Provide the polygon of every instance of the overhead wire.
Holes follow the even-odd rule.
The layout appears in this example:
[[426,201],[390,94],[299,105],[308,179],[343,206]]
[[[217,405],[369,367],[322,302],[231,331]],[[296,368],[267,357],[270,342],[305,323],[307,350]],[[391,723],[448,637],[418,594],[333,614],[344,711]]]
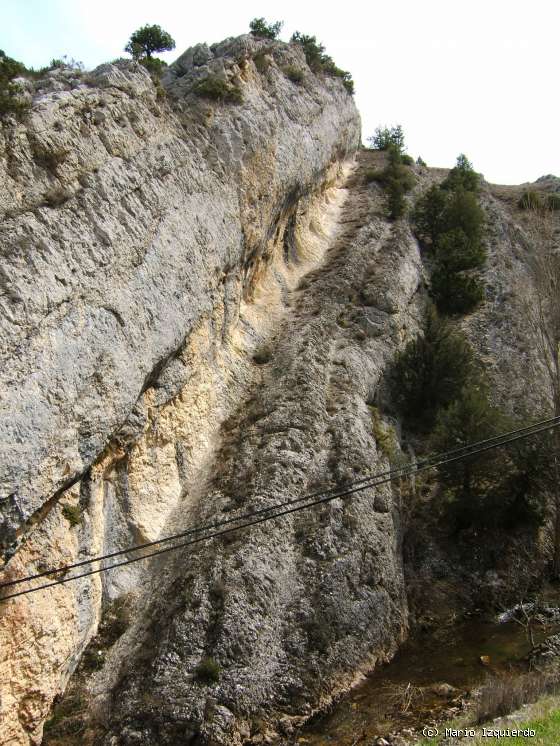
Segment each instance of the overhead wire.
[[11,580],[0,584],[0,589],[52,575],[64,572],[96,562],[105,560],[165,543],[190,535],[213,529],[269,512],[275,509],[299,503],[312,498],[370,482],[373,479],[395,474],[395,478],[400,477],[399,473],[409,469],[416,470],[419,466],[460,454],[470,449],[491,443],[497,443],[516,434],[526,433],[530,434],[535,427],[545,427],[556,423],[560,418],[550,418],[527,426],[450,450],[400,467],[362,477],[361,479],[336,485],[332,487],[308,494],[253,511],[199,526],[195,526],[176,534],[164,537],[148,542],[131,546],[102,555],[85,559],[75,563],[45,570],[39,573]]
[[409,469],[415,470],[420,466],[463,453],[473,448],[477,448],[486,444],[499,442],[514,435],[525,433],[530,434],[536,426],[545,428],[560,421],[559,416],[545,420],[495,436],[449,450],[431,457],[426,457],[416,462],[382,472],[371,474],[362,478],[310,493],[277,504],[211,523],[195,526],[178,533],[140,544],[134,545],[102,555],[85,559],[75,563],[45,570],[39,573],[11,580],[0,584],[0,589],[47,576],[64,572],[96,562],[105,560],[165,543],[190,535],[244,520],[270,511],[274,509],[299,503],[314,497],[366,483],[377,478],[397,473]]
[[[200,526],[193,527],[183,532],[139,545],[133,546],[104,555],[10,581],[0,584],[0,589],[28,582],[49,575],[64,573],[76,568],[102,561],[126,554],[177,540],[184,537],[236,523],[241,524],[208,534],[123,561],[20,591],[1,597],[0,602],[123,566],[206,541],[305,509],[340,498],[347,497],[361,491],[453,462],[517,441],[560,425],[560,416],[537,422],[537,423],[469,444],[399,467],[365,477],[346,484],[302,496],[243,514]],[[257,518],[254,522],[246,519]]]

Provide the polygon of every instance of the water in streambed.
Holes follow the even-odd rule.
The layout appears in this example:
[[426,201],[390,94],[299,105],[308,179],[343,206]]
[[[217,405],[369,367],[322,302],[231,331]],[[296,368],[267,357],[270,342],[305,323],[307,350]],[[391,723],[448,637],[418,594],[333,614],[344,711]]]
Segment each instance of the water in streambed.
[[[490,675],[509,671],[514,674],[524,669],[521,662],[530,649],[525,629],[514,621],[503,623],[473,619],[448,629],[417,635],[404,644],[391,662],[377,670],[336,704],[330,712],[315,719],[300,731],[294,742],[311,746],[349,746],[374,743],[376,737],[411,728],[418,728],[451,710],[455,698],[457,706],[467,692],[480,684]],[[536,627],[534,637],[536,643],[560,629],[556,626]],[[446,683],[450,688],[438,686]]]

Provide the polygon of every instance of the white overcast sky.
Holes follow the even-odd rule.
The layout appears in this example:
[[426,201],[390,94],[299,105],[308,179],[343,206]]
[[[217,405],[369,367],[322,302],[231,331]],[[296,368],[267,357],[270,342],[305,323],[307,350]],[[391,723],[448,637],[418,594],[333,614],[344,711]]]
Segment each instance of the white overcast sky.
[[161,56],[169,62],[189,46],[204,41],[210,43],[248,31],[248,23],[255,15],[285,22],[281,38],[287,40],[295,29],[317,36],[340,67],[350,70],[356,82],[356,101],[362,117],[364,140],[379,124],[403,124],[409,152],[433,166],[451,167],[460,151],[465,153],[490,182],[509,184],[531,181],[546,173],[560,174],[560,149],[557,145],[560,107],[558,94],[560,3],[556,0],[395,0],[306,3],[301,0],[246,0],[199,2],[183,0],[0,0],[0,47],[8,54],[36,68],[64,54],[84,62],[87,69],[119,56],[131,32],[144,23],[158,23],[176,39],[176,51]]

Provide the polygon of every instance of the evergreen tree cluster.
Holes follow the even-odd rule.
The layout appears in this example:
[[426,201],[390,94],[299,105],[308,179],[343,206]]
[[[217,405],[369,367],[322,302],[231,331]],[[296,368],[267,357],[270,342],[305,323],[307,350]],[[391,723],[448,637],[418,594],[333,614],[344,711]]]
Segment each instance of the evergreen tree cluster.
[[415,209],[414,220],[418,236],[430,252],[433,263],[432,278],[432,294],[439,311],[449,314],[471,312],[484,298],[484,288],[476,271],[485,264],[486,254],[482,241],[484,222],[484,213],[479,203],[479,177],[466,157],[460,154],[455,166],[440,186],[434,185],[419,199]]
[[387,204],[390,219],[396,220],[404,216],[406,209],[405,194],[413,188],[415,181],[412,171],[407,166],[411,165],[412,159],[400,152],[399,148],[393,144],[387,148],[388,154],[388,164],[384,170],[368,170],[365,174],[366,184],[375,181],[383,187],[387,195]]
[[[536,526],[544,521],[544,498],[546,486],[542,476],[550,471],[546,467],[546,453],[550,454],[552,444],[549,433],[537,438],[519,442],[510,446],[494,449],[439,467],[439,480],[442,487],[445,511],[455,529],[507,529]],[[449,450],[499,435],[525,423],[517,423],[490,402],[488,387],[480,380],[464,386],[457,399],[439,413],[431,439],[432,448],[436,452]]]
[[249,25],[251,34],[257,38],[263,38],[272,40],[277,38],[283,26],[283,22],[280,21],[269,23],[262,17],[260,18],[256,18],[251,21]]
[[415,181],[412,172],[405,164],[405,157],[395,145],[388,148],[389,158],[389,163],[382,175],[382,182],[386,191],[388,199],[389,216],[392,220],[396,220],[402,217],[406,211],[406,207],[405,194],[413,188]]
[[318,42],[315,36],[305,35],[296,30],[290,39],[290,43],[299,44],[303,49],[307,63],[312,71],[316,73],[321,73],[328,76],[341,78],[345,88],[349,94],[354,94],[354,83],[350,73],[337,67],[332,57],[325,53],[325,48],[322,44]]
[[18,84],[13,82],[13,79],[28,72],[24,64],[6,55],[4,51],[0,49],[0,115],[7,114],[20,114],[28,108],[28,104],[21,98],[21,88]]
[[402,155],[405,151],[405,141],[403,128],[400,124],[392,127],[385,126],[376,128],[374,135],[367,138],[371,148],[384,151],[391,148],[395,149]]
[[414,161],[405,151],[405,140],[403,128],[400,124],[393,127],[377,127],[374,135],[368,138],[371,148],[376,150],[385,151],[388,155],[388,164],[383,171],[370,170],[365,173],[366,182],[376,181],[383,186],[387,194],[389,216],[393,221],[403,217],[406,211],[406,205],[405,194],[411,190],[415,183],[413,173],[407,166],[413,165]]
[[[495,436],[514,428],[516,423],[491,402],[487,384],[475,361],[474,354],[464,335],[453,328],[449,319],[439,316],[434,306],[428,306],[423,333],[409,343],[396,358],[391,379],[392,397],[408,429],[423,438],[434,452],[444,452]],[[545,487],[542,475],[548,471],[540,468],[551,452],[552,444],[550,436],[544,435],[538,439],[518,442],[515,446],[497,449],[441,466],[439,472],[445,519],[455,529],[486,529],[537,525],[543,521]]]

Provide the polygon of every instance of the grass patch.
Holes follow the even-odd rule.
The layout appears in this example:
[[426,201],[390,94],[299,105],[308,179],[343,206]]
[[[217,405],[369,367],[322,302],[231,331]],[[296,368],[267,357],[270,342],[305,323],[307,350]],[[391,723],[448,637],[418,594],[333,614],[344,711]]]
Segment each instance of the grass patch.
[[[560,697],[556,693],[542,695],[537,701],[527,705],[522,715],[493,720],[473,724],[470,717],[462,717],[438,725],[439,735],[436,737],[423,739],[417,742],[417,746],[434,746],[448,742],[445,738],[445,727],[456,729],[475,729],[475,737],[461,739],[460,743],[468,743],[474,746],[500,746],[504,744],[510,744],[542,746],[557,746],[560,742]],[[524,691],[527,696],[535,696],[533,690],[535,682],[528,683],[527,678],[531,675],[527,674],[522,682],[514,682],[512,677],[502,681],[493,680],[487,683],[480,692],[481,697],[488,696],[490,690],[490,697],[493,702],[504,706],[507,700],[517,710],[524,702],[518,702],[518,696]],[[505,736],[500,737],[482,736],[482,728],[504,731],[506,729],[522,731],[527,730],[536,732],[534,736]],[[550,681],[544,687],[553,686]],[[558,686],[557,682],[553,685]]]
[[263,53],[259,53],[253,57],[253,61],[257,70],[261,74],[266,73],[271,64],[270,58],[267,54]]
[[530,738],[525,736],[512,736],[503,738],[481,737],[476,738],[474,744],[486,744],[495,746],[506,743],[511,744],[516,744],[525,746],[529,743],[535,746],[557,746],[560,742],[560,702],[556,701],[554,708],[541,716],[522,722],[508,725],[511,728],[516,728],[519,730],[531,730],[535,731],[535,736]]
[[304,79],[304,75],[303,71],[299,68],[293,65],[288,65],[282,68],[282,69],[287,78],[292,82],[296,84],[301,83]]
[[70,739],[64,741],[64,743],[73,744],[78,744],[80,740],[74,740],[71,736],[77,736],[83,732],[85,726],[84,721],[88,708],[88,704],[85,698],[80,692],[72,696],[65,696],[63,700],[58,703],[52,715],[44,724],[44,743],[49,744],[55,744],[59,738]]
[[107,647],[113,645],[116,641],[126,630],[130,626],[132,617],[131,618],[132,602],[130,596],[124,595],[117,599],[107,608],[100,626],[99,634],[103,644]]
[[382,420],[379,410],[371,405],[367,405],[371,413],[373,434],[377,444],[381,451],[388,459],[392,460],[397,452],[398,442],[394,429]]
[[525,190],[520,198],[518,202],[518,207],[521,209],[539,209],[542,205],[542,199],[540,194],[535,190]]
[[256,351],[253,355],[253,361],[258,365],[263,365],[268,363],[272,358],[272,348],[266,345]]
[[82,517],[81,510],[79,505],[64,505],[62,509],[62,514],[69,523],[71,527],[81,525]]
[[549,678],[537,672],[531,672],[520,676],[508,676],[492,679],[480,688],[480,694],[475,713],[476,724],[481,724],[513,712],[527,702],[534,702],[544,693],[550,685]]
[[560,193],[552,193],[547,196],[546,204],[548,209],[556,211],[560,209]]
[[377,169],[367,169],[364,174],[364,179],[366,184],[374,182],[382,183],[384,178],[384,171]]
[[193,92],[198,96],[213,100],[235,103],[241,103],[243,99],[240,88],[227,82],[221,78],[211,75],[196,83],[193,87]]
[[213,657],[204,657],[195,669],[195,675],[196,679],[200,684],[209,685],[217,683],[220,679],[221,670],[219,665]]
[[91,672],[99,670],[102,668],[105,661],[105,656],[103,651],[94,649],[89,647],[85,650],[80,663],[81,669],[86,672]]
[[39,165],[43,167],[51,173],[56,174],[58,167],[65,161],[69,154],[69,150],[65,148],[47,148],[36,143],[33,143],[32,148],[35,160]]
[[51,207],[57,207],[62,205],[69,200],[71,196],[71,191],[60,185],[49,188],[44,196],[43,201],[44,205]]
[[527,210],[551,210],[555,211],[560,210],[560,193],[554,193],[544,194],[533,189],[529,189],[524,191],[517,204],[520,209]]

